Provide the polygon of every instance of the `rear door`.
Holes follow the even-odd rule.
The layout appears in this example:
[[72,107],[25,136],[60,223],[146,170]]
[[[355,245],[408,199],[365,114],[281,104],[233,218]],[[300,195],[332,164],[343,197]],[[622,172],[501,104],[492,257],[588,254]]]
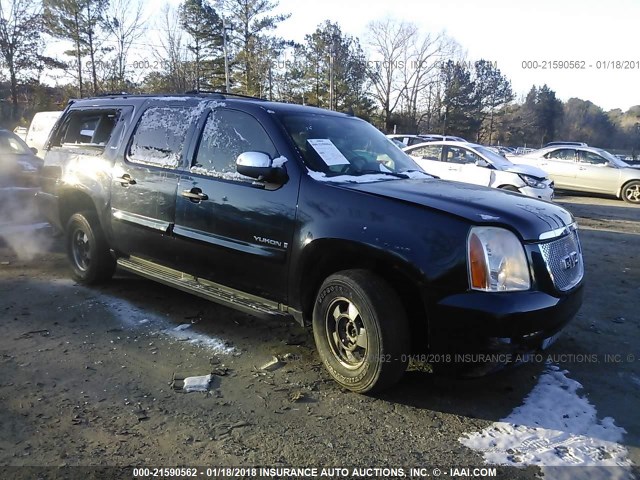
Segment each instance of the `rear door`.
[[443,163],[442,158],[443,145],[428,145],[422,147],[416,148],[408,152],[425,171],[430,174],[437,176],[441,178],[445,178],[443,175],[445,172],[447,165]]
[[181,174],[176,203],[176,222],[174,230],[182,263],[186,271],[202,278],[275,301],[283,301],[286,297],[287,266],[294,228],[299,181],[299,175],[294,165],[285,164],[290,178],[282,185],[261,184],[236,172],[236,160],[239,154],[250,151],[265,153],[275,160],[281,153],[277,147],[277,136],[270,136],[262,123],[268,121],[266,116],[260,121],[249,112],[217,106],[208,113],[201,135],[194,152],[190,170]]
[[578,166],[577,163],[577,152],[575,148],[558,148],[547,153],[544,157],[540,159],[538,166],[542,169],[548,172],[552,180],[554,180],[556,188],[576,188],[576,178]]
[[176,104],[164,103],[149,105],[139,119],[129,142],[125,142],[112,174],[111,219],[115,245],[122,253],[138,256],[176,267],[177,263],[170,234],[175,218],[175,201],[180,168],[184,165],[184,147],[193,133],[198,115],[194,107],[181,102]]

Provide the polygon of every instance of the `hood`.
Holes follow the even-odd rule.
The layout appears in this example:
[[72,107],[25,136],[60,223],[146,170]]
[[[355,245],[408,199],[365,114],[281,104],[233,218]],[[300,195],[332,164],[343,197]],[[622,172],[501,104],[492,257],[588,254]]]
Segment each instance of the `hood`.
[[510,227],[519,233],[524,240],[537,241],[542,233],[561,228],[574,222],[572,215],[560,206],[515,193],[506,192],[495,189],[464,183],[430,179],[422,180],[404,180],[354,184],[342,183],[341,187],[383,197],[395,199],[437,210],[464,218],[476,225],[500,225]]
[[531,176],[542,179],[547,179],[549,175],[545,171],[537,167],[521,164],[514,164],[505,170],[509,172]]

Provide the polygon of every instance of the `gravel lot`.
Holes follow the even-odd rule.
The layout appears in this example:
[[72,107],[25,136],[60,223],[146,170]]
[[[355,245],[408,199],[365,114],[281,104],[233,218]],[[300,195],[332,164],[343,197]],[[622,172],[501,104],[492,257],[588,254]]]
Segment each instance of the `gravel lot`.
[[[572,211],[580,223],[587,277],[585,302],[580,313],[544,358],[488,377],[468,380],[435,376],[419,368],[408,373],[400,385],[386,393],[368,397],[341,390],[327,375],[314,350],[312,333],[292,323],[265,322],[122,272],[109,284],[89,289],[71,282],[60,241],[42,232],[28,249],[23,241],[34,233],[13,233],[14,245],[21,245],[19,257],[6,241],[0,249],[0,464],[6,466],[170,466],[181,465],[200,466],[433,467],[480,466],[494,454],[512,464],[532,465],[516,470],[498,468],[498,478],[540,478],[539,464],[575,465],[586,455],[598,465],[620,464],[625,468],[603,470],[605,478],[630,478],[640,461],[640,208],[609,199],[559,195],[556,201]],[[514,428],[516,433],[537,432],[543,440],[520,446],[493,441],[490,453],[468,448],[466,438],[496,437],[501,428]],[[214,373],[209,393],[186,393],[172,388],[172,379]],[[595,469],[570,469],[572,478],[595,478]],[[512,418],[524,419],[524,426],[497,427],[495,422]],[[275,355],[282,361],[272,372],[259,370]],[[556,414],[564,426],[544,424]],[[561,478],[558,472],[542,469],[547,478]],[[553,381],[559,381],[559,394],[548,391]],[[549,442],[550,435],[566,435],[562,441]]]

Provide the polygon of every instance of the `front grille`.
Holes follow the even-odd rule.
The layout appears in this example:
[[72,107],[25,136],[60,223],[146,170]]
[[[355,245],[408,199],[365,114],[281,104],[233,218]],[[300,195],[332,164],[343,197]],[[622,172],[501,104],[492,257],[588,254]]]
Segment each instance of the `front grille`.
[[545,243],[539,245],[548,270],[557,289],[561,291],[566,291],[574,287],[582,280],[584,272],[584,268],[581,248],[578,236],[577,230],[573,230],[570,234],[558,239]]

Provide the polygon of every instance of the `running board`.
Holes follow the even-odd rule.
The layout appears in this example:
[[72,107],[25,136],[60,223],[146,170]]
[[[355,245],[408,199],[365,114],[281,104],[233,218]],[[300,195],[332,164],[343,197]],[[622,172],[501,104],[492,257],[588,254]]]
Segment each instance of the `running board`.
[[117,265],[127,271],[223,305],[255,316],[271,318],[279,316],[284,318],[290,316],[287,306],[212,282],[136,257],[117,258]]

